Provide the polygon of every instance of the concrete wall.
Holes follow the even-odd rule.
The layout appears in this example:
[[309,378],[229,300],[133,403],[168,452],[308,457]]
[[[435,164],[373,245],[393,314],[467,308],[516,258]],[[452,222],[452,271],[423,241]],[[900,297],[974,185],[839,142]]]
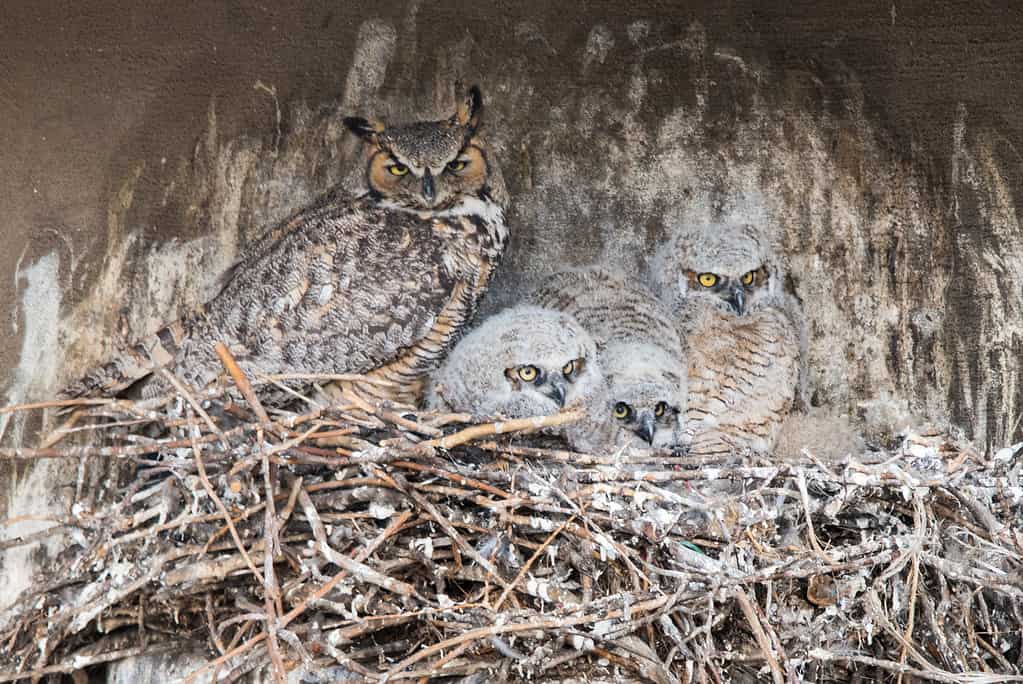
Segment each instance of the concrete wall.
[[[1023,351],[1023,243],[1016,205],[1020,188],[1020,131],[1023,11],[975,2],[596,2],[558,3],[305,3],[278,10],[251,3],[207,3],[139,8],[89,1],[58,8],[4,6],[0,75],[2,235],[0,270],[9,278],[0,295],[0,390],[12,401],[43,397],[108,353],[116,339],[146,332],[207,295],[242,243],[335,183],[352,182],[356,147],[339,125],[344,113],[377,114],[399,118],[446,113],[454,100],[453,82],[481,83],[488,107],[487,121],[513,200],[511,250],[487,303],[491,311],[561,265],[606,261],[643,271],[649,248],[677,225],[730,213],[750,217],[770,232],[787,255],[791,287],[804,304],[810,332],[810,398],[814,404],[853,414],[863,400],[895,401],[924,416],[957,424],[982,445],[1002,445],[1019,438],[1023,396],[1018,359]],[[9,514],[45,506],[69,475],[56,466],[34,471],[2,464],[0,478]],[[4,439],[17,442],[32,426],[12,421]]]

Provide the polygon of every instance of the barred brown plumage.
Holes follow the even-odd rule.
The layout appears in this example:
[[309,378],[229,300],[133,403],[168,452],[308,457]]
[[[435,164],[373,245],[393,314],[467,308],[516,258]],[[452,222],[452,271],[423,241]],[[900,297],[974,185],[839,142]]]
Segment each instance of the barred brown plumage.
[[783,272],[771,244],[758,229],[748,224],[715,224],[683,229],[654,255],[652,274],[662,298],[673,306],[688,355],[689,394],[685,430],[692,454],[704,455],[770,451],[776,442],[779,430],[794,402],[800,369],[800,335],[797,305],[782,289]]
[[600,415],[593,416],[594,422],[614,424],[612,443],[616,446],[644,441],[654,446],[667,447],[676,445],[680,437],[680,420],[684,412],[687,380],[682,341],[670,313],[649,290],[623,276],[604,269],[593,268],[559,272],[547,278],[544,283],[531,297],[536,303],[571,314],[587,329],[597,342],[599,359],[609,384],[609,400]]
[[[391,127],[358,118],[345,119],[346,126],[365,141],[368,190],[353,198],[334,191],[249,245],[226,276],[221,291],[197,311],[135,346],[64,392],[71,396],[117,392],[164,364],[190,386],[202,388],[217,378],[221,368],[212,346],[219,340],[229,347],[243,370],[251,374],[362,374],[391,381],[391,385],[360,385],[357,389],[370,397],[414,403],[420,398],[422,377],[439,363],[472,318],[504,250],[507,234],[504,218],[506,194],[500,173],[479,134],[482,100],[478,89],[473,87],[455,115],[446,120]],[[155,394],[167,388],[154,376],[142,393]]]

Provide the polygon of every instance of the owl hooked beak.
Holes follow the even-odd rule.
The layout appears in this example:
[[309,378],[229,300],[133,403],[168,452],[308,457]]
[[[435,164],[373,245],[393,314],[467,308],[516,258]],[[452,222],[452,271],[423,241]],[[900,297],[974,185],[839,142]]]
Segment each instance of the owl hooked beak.
[[640,417],[638,426],[632,431],[650,445],[652,444],[655,431],[655,420],[653,415],[648,411],[643,411]]
[[427,203],[432,204],[436,198],[434,179],[432,174],[429,168],[426,168],[424,174],[422,182],[422,194]]
[[563,408],[565,404],[566,394],[566,389],[564,383],[560,378],[552,377],[546,384],[543,393],[553,400],[558,404],[559,408]]
[[729,291],[729,295],[726,299],[727,302],[738,315],[744,315],[746,311],[745,291],[742,285],[738,283],[734,283]]

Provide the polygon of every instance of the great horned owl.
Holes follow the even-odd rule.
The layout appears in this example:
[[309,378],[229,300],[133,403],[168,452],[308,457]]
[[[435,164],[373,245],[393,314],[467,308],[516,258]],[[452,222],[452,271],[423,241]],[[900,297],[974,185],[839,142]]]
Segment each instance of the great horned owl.
[[427,405],[436,409],[518,418],[553,414],[565,406],[580,405],[585,409],[594,401],[605,401],[606,390],[593,339],[575,319],[565,313],[533,306],[517,306],[490,317],[458,343],[439,370],[431,378],[427,392]]
[[615,426],[613,445],[618,446],[637,441],[636,436],[654,447],[670,447],[678,444],[682,417],[685,410],[687,378],[681,339],[669,312],[654,295],[645,288],[603,268],[563,271],[550,276],[530,298],[538,304],[571,314],[589,331],[597,343],[600,362],[609,386],[609,400],[602,419]]
[[686,347],[689,367],[689,392],[685,430],[692,440],[690,452],[698,454],[732,453],[750,450],[768,453],[774,446],[780,426],[793,405],[800,363],[800,323],[794,300],[783,292],[783,272],[769,240],[752,225],[729,223],[683,229],[659,249],[652,260],[652,277],[660,294],[676,313]]
[[197,312],[177,321],[89,376],[66,392],[73,395],[116,392],[163,364],[193,387],[203,387],[216,378],[221,369],[212,347],[220,339],[231,349],[245,372],[256,374],[320,373],[331,374],[365,374],[391,383],[362,384],[356,389],[371,397],[414,403],[420,396],[423,377],[436,367],[470,321],[504,251],[507,235],[504,217],[506,193],[498,167],[479,134],[483,106],[479,88],[473,87],[454,115],[444,120],[391,126],[354,117],[343,120],[347,128],[364,140],[367,192],[353,197],[334,191],[246,247],[218,293]]

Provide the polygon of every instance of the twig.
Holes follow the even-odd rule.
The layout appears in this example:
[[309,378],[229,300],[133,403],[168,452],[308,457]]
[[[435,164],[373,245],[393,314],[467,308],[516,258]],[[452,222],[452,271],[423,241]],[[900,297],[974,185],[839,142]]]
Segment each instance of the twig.
[[529,431],[530,432],[550,427],[556,427],[576,422],[582,419],[585,415],[582,409],[571,409],[547,416],[511,420],[469,427],[448,436],[429,440],[420,444],[421,447],[430,447],[448,449],[467,443],[480,438],[517,432]]
[[771,641],[765,632],[760,620],[744,588],[737,588],[732,592],[739,605],[771,670],[774,684],[785,684],[784,674],[773,652]]
[[1023,675],[1014,675],[1006,673],[994,674],[975,672],[964,672],[954,673],[938,670],[922,670],[897,663],[893,661],[860,655],[836,653],[826,649],[816,648],[808,653],[809,657],[822,661],[836,661],[856,663],[897,673],[906,674],[925,680],[935,681],[950,684],[1001,684],[1007,682],[1023,682]]
[[214,349],[222,364],[228,372],[240,392],[255,413],[261,424],[266,425],[270,423],[270,419],[253,389],[248,379],[229,350],[223,342],[218,341],[215,345]]
[[304,513],[312,528],[319,549],[326,559],[344,569],[352,575],[364,581],[400,595],[408,597],[415,596],[416,592],[415,588],[408,584],[384,575],[369,567],[357,561],[351,559],[339,553],[330,547],[323,525],[309,495],[304,490],[299,492],[299,501]]
[[564,521],[557,529],[553,531],[535,551],[523,566],[512,582],[507,585],[495,603],[492,609],[495,613],[499,611],[505,600],[511,592],[527,573],[537,559],[569,525],[573,524],[577,516],[574,514]]
[[33,670],[20,672],[0,672],[0,682],[10,682],[39,679],[48,675],[67,674],[100,664],[113,662],[143,655],[150,655],[169,652],[180,649],[180,644],[171,641],[155,645],[142,646],[118,650],[91,655],[77,655],[71,658],[70,662],[61,663]]
[[235,544],[246,563],[256,577],[259,573],[248,554],[229,513],[208,478],[196,434],[190,420],[190,424],[192,436],[192,445],[193,456],[199,476],[205,490],[220,512],[229,529]]

